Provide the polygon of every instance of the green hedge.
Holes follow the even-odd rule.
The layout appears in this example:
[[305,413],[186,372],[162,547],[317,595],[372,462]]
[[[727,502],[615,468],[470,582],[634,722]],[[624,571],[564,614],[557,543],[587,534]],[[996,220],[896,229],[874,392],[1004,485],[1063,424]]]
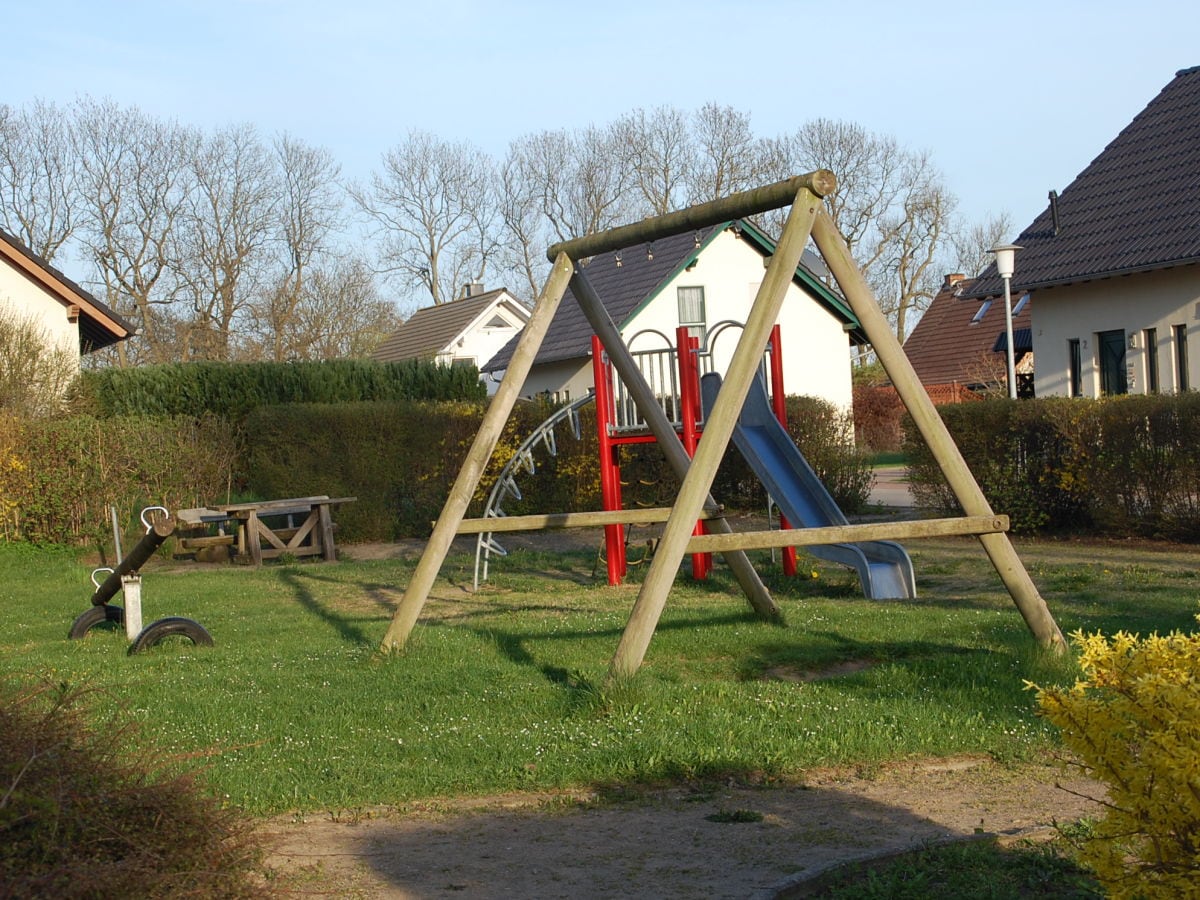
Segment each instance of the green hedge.
[[[325,495],[357,497],[357,502],[339,507],[336,518],[342,540],[383,540],[428,535],[478,429],[485,407],[479,404],[402,401],[274,406],[255,409],[246,419],[245,492],[260,497]],[[482,487],[486,490],[501,466],[548,409],[540,404],[519,405],[515,410]],[[524,507],[543,499],[538,494],[553,493],[555,464],[549,465],[546,477],[534,480]],[[478,501],[472,514],[483,508]],[[523,511],[510,505],[509,512]]]
[[[245,491],[258,497],[323,495],[358,497],[357,502],[339,507],[337,520],[342,540],[381,540],[428,536],[481,422],[484,406],[471,404],[360,403],[356,404],[261,407],[250,414],[246,423]],[[570,437],[565,425],[559,427],[556,456],[550,456],[542,446],[535,447],[536,474],[517,473],[522,499],[506,498],[503,509],[510,515],[536,512],[594,510],[601,507],[594,407],[581,410],[581,440]],[[790,431],[843,510],[854,512],[863,506],[869,491],[870,473],[863,456],[854,450],[848,419],[823,400],[788,398]],[[655,445],[621,447],[623,498],[625,507],[670,506],[678,490],[678,482]],[[468,514],[479,515],[500,469],[553,408],[541,402],[516,406]],[[766,492],[732,446],[722,464],[712,492],[730,508],[762,508]]]
[[175,510],[223,498],[230,492],[234,463],[242,451],[240,432],[214,416],[154,418],[126,416],[107,419],[79,416],[60,419],[0,419],[0,534],[6,539],[50,543],[89,542],[108,545],[111,532],[109,506],[116,506],[126,525],[133,528],[142,507],[161,504]]
[[[336,517],[342,541],[357,541],[426,536],[440,511],[482,419],[484,404],[462,402],[366,401],[343,403],[260,406],[250,411],[241,426],[217,417],[79,416],[55,420],[6,420],[0,429],[0,536],[63,544],[83,540],[105,545],[109,531],[108,507],[115,504],[130,524],[144,505],[161,505],[174,509],[236,499],[320,495],[357,497],[357,502],[339,507]],[[600,509],[599,472],[593,407],[582,410],[580,441],[559,427],[556,457],[536,446],[537,473],[517,475],[523,498],[504,501],[507,514]],[[799,445],[843,509],[854,513],[866,500],[870,474],[862,457],[853,448],[847,419],[829,405],[809,398],[789,398],[789,422]],[[656,445],[622,448],[624,502],[627,507],[672,505],[679,484]],[[516,405],[469,512],[478,516],[499,470],[554,407],[539,402]],[[732,446],[718,473],[712,492],[730,508],[762,508],[765,491]]]
[[[939,412],[995,510],[1012,516],[1014,530],[1092,532],[1192,541],[1200,539],[1200,393],[1178,395],[1130,396],[1098,400],[1053,398],[1016,402],[1000,399],[940,408]],[[910,426],[906,443],[914,494],[922,506],[952,510],[958,507],[927,449]]]
[[84,374],[79,388],[85,410],[101,416],[140,415],[160,416],[183,415],[195,416],[207,412],[238,421],[258,406],[297,403],[343,403],[367,400],[393,401],[414,400],[483,402],[487,394],[474,366],[445,366],[422,360],[385,363],[369,360],[334,360],[281,363],[262,362],[252,363],[199,362],[157,365],[123,369],[111,368]]

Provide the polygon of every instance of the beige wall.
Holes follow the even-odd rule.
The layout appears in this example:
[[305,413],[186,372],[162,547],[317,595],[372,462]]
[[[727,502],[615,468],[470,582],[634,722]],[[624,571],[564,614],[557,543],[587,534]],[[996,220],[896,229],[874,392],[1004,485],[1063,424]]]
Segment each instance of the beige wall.
[[60,301],[45,292],[22,274],[0,260],[0,308],[21,319],[30,319],[43,331],[52,342],[78,355],[79,345],[78,323],[69,321],[66,308]]
[[1180,389],[1176,369],[1177,343],[1174,337],[1174,326],[1185,326],[1188,339],[1188,384],[1192,390],[1200,387],[1200,271],[1194,266],[1035,291],[1032,320],[1035,361],[1035,388],[1037,396],[1069,396],[1069,341],[1080,340],[1083,396],[1100,396],[1097,333],[1122,329],[1126,339],[1126,371],[1129,393],[1146,393],[1149,367],[1145,331],[1152,328],[1157,331],[1159,390],[1167,394]]

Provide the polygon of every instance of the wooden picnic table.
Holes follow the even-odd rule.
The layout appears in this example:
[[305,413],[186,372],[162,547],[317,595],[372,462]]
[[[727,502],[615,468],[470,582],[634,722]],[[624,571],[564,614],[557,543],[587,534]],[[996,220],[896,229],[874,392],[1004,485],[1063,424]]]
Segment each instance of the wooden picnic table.
[[210,507],[179,511],[181,522],[194,525],[218,524],[232,520],[237,523],[236,536],[220,534],[209,538],[189,538],[197,546],[215,542],[231,544],[236,541],[236,554],[243,559],[247,559],[257,566],[264,560],[288,554],[298,557],[320,555],[327,561],[336,560],[336,552],[331,511],[334,506],[356,501],[354,497],[331,498],[322,494],[318,496],[227,504],[215,504]]

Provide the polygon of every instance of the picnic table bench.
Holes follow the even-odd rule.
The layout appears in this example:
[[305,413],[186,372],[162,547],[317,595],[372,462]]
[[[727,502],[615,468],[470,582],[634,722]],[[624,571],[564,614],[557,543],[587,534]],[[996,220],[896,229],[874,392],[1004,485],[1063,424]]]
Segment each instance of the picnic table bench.
[[[182,525],[197,529],[217,525],[216,535],[181,536],[181,544],[188,550],[222,545],[234,547],[238,558],[260,565],[264,559],[276,558],[285,554],[297,557],[319,555],[330,562],[336,558],[331,509],[339,505],[356,501],[355,497],[332,498],[319,496],[228,504],[217,504],[207,507],[179,510],[176,516]],[[226,528],[231,522],[234,526],[232,533],[227,533]]]

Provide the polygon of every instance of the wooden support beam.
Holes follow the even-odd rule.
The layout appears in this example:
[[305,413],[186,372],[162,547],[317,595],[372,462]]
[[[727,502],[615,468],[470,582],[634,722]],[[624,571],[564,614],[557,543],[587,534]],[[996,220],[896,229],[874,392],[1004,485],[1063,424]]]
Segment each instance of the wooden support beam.
[[551,245],[547,252],[548,259],[553,260],[562,252],[576,261],[614,250],[726,222],[789,205],[802,188],[819,198],[836,191],[837,181],[833,172],[822,169],[758,188],[733,194],[726,197],[602,232]]
[[873,523],[735,533],[724,535],[712,534],[692,537],[687,547],[687,552],[714,552],[732,549],[762,549],[807,546],[886,540],[913,539],[1006,532],[1010,526],[1008,517],[998,515]]
[[[688,473],[692,460],[624,342],[619,330],[583,272],[577,270],[571,282],[572,291],[589,323],[606,348],[611,362],[617,370],[673,471],[682,483]],[[782,614],[750,560],[740,551],[731,551],[723,556],[752,608],[763,618],[780,621]],[[710,529],[718,533],[728,533],[733,530],[722,517],[710,519]],[[705,487],[703,508],[714,508],[719,506]]]
[[[469,518],[462,520],[458,527],[458,534],[498,533],[590,527],[600,527],[616,524],[651,524],[665,522],[669,517],[671,511],[669,507],[565,513],[535,514],[515,516]],[[703,511],[698,518],[708,520],[723,517],[723,511],[717,508]]]
[[488,407],[472,445],[451,489],[432,534],[382,640],[381,650],[388,652],[402,649],[426,601],[482,475],[499,439],[571,277],[574,263],[564,255],[559,255],[537,300],[531,317],[522,332],[500,386]]
[[[992,509],[931,401],[885,317],[829,213],[822,208],[813,226],[813,237],[827,266],[850,304],[877,356],[966,514],[970,516],[993,516]],[[980,541],[1035,638],[1044,645],[1062,651],[1066,646],[1063,635],[1016,553],[1006,534],[980,534]]]
[[[734,532],[693,536],[688,545],[688,553],[803,546],[885,540],[913,539],[1008,532],[1010,525],[1009,517],[1004,515],[909,520],[816,527]],[[566,513],[534,514],[515,516],[466,518],[459,523],[458,534],[501,533],[594,527],[616,524],[653,524],[667,521],[672,513],[672,507]],[[724,517],[721,509],[703,510],[698,518],[709,521]]]
[[806,185],[795,195],[789,216],[754,301],[727,370],[720,393],[706,421],[704,433],[677,496],[672,515],[667,522],[629,620],[610,665],[610,678],[633,675],[643,661],[682,558],[692,537],[695,520],[705,506],[713,478],[726,449],[742,407],[810,235],[815,216],[822,206],[818,197]]

